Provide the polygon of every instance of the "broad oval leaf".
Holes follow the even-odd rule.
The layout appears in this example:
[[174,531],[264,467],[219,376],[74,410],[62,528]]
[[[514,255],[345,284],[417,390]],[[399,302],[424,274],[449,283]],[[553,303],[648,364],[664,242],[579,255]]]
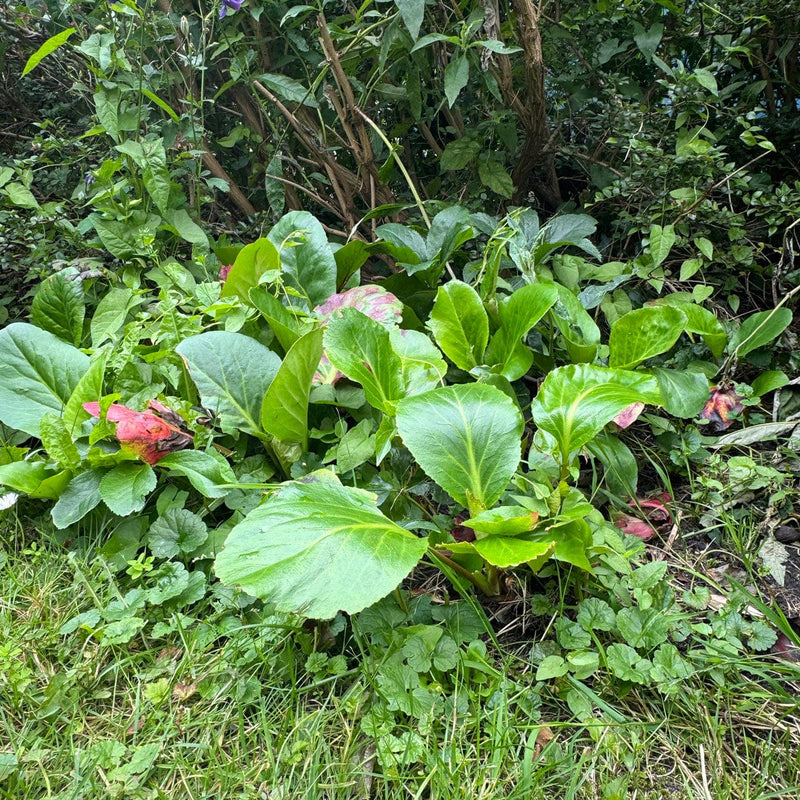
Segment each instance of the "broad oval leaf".
[[284,272],[287,276],[287,282],[307,296],[310,308],[319,305],[336,292],[337,265],[322,225],[313,215],[305,211],[292,211],[284,216],[269,232],[268,238],[279,251]]
[[474,542],[474,546],[476,550],[486,561],[494,566],[502,568],[508,568],[531,562],[538,562],[542,559],[546,559],[556,551],[556,541],[532,541],[511,536],[491,536]]
[[655,368],[650,371],[657,379],[663,400],[663,407],[668,413],[678,417],[687,419],[696,417],[703,409],[709,397],[709,380],[704,374],[687,370],[679,370]]
[[534,421],[538,427],[555,437],[565,464],[570,454],[591,440],[609,422],[632,402],[661,405],[661,396],[656,379],[646,374],[627,370],[599,367],[583,364],[576,364],[557,368],[548,374],[531,406]]
[[100,496],[108,508],[115,514],[125,517],[143,509],[148,495],[155,487],[158,480],[150,464],[127,462],[118,465],[103,476],[99,485]]
[[738,357],[742,357],[777,338],[788,327],[792,320],[792,312],[784,307],[753,314],[745,320],[730,342],[730,352],[735,353]]
[[280,270],[280,256],[274,244],[268,238],[261,238],[239,250],[232,266],[225,279],[220,297],[236,296],[246,303],[250,302],[249,291],[257,286],[262,275],[269,270]]
[[463,384],[433,390],[419,395],[404,398],[397,406],[397,426],[403,441],[423,470],[458,502],[475,513],[494,504],[504,492],[520,461],[523,419],[515,403],[497,388],[483,384]]
[[467,371],[483,363],[484,352],[488,340],[489,328],[488,317],[478,293],[469,285],[460,281],[451,281],[445,285],[439,287],[428,325],[442,351],[459,368]]
[[679,308],[664,305],[645,307],[629,312],[616,321],[612,327],[609,342],[609,366],[616,368],[631,368],[652,357],[668,351],[675,343],[685,328],[687,317]]
[[542,283],[523,286],[503,301],[498,307],[501,326],[493,336],[485,354],[485,362],[490,365],[498,364],[501,372],[508,380],[516,380],[524,375],[530,367],[533,359],[532,353],[521,340],[555,303],[558,298],[558,291],[555,285]]
[[12,323],[0,332],[0,422],[10,427],[38,437],[42,418],[48,413],[61,414],[78,382],[89,366],[89,357],[74,347],[48,332],[26,323]]
[[264,430],[281,441],[301,443],[305,449],[307,443],[309,395],[313,378],[322,354],[323,329],[316,329],[298,339],[288,351],[274,379],[265,394],[261,409],[261,423]]
[[280,357],[255,340],[241,334],[224,331],[211,331],[187,338],[175,349],[184,359],[200,394],[203,405],[219,416],[223,430],[236,431],[240,429],[255,435],[262,434],[260,422],[262,404],[267,391],[280,366]]
[[334,367],[350,379],[358,382],[363,386],[367,401],[375,408],[388,413],[393,413],[395,403],[403,396],[402,361],[392,348],[389,331],[379,323],[353,308],[343,308],[338,316],[330,320],[324,335],[324,345],[327,355]]
[[66,487],[51,510],[51,515],[55,526],[59,529],[63,529],[80,520],[101,502],[100,485],[103,474],[100,470],[89,470],[77,474]]
[[321,480],[316,482],[288,484],[234,527],[216,561],[215,570],[222,582],[239,586],[249,593],[275,604],[279,611],[298,612],[313,618],[328,619],[340,611],[355,613],[376,602],[397,587],[426,551],[428,541],[401,528],[382,514],[376,507],[374,496],[361,490],[343,486],[334,480]]

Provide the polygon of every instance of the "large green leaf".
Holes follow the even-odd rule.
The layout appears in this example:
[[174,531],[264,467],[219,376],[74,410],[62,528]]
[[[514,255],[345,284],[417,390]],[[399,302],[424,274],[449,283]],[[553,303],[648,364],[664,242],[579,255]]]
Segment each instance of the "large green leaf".
[[428,325],[442,351],[459,368],[467,371],[483,363],[483,358],[489,334],[488,317],[478,294],[470,285],[459,281],[451,281],[445,285],[439,287]]
[[31,320],[33,324],[56,335],[61,339],[76,346],[80,345],[82,335],[85,310],[84,294],[81,282],[75,275],[71,281],[63,272],[58,272],[41,283],[31,304]]
[[681,371],[670,369],[655,368],[649,371],[657,378],[663,400],[663,407],[668,413],[681,418],[694,418],[701,412],[709,397],[709,380],[704,374],[687,370]]
[[284,442],[301,443],[305,449],[307,445],[308,417],[308,405],[311,382],[320,361],[322,350],[323,329],[316,329],[298,339],[288,351],[264,398],[261,410],[261,423],[264,430]]
[[767,344],[776,338],[788,327],[792,320],[792,312],[784,307],[753,314],[745,320],[730,342],[730,352],[735,353],[739,357],[743,357],[754,350]]
[[49,412],[61,414],[74,389],[89,366],[89,357],[74,347],[48,332],[26,323],[13,323],[0,332],[0,422],[10,427],[38,437],[41,418]]
[[402,361],[392,348],[389,331],[380,324],[355,309],[343,308],[339,316],[330,320],[324,335],[324,346],[331,363],[346,376],[362,385],[368,402],[374,407],[387,413],[393,413],[395,404],[403,395]]
[[685,328],[687,317],[680,308],[669,306],[649,306],[632,311],[618,319],[611,328],[609,343],[609,367],[631,368],[652,357],[668,351],[674,344]]
[[397,425],[403,441],[424,471],[458,502],[475,513],[494,504],[504,492],[520,461],[520,439],[523,428],[523,419],[513,401],[496,388],[482,384],[463,384],[433,390],[420,395],[404,398],[397,406]]
[[487,364],[500,366],[501,373],[509,380],[516,380],[526,373],[532,364],[533,357],[531,351],[521,340],[555,303],[558,298],[558,291],[555,284],[529,284],[519,289],[499,304],[498,309],[501,325],[497,332],[493,335],[485,354],[485,360]]
[[223,582],[241,586],[245,591],[271,602],[281,611],[296,611],[313,618],[331,618],[339,611],[355,613],[372,604],[393,590],[419,561],[427,548],[427,541],[399,527],[377,509],[374,496],[361,490],[343,486],[336,481],[322,480],[312,483],[288,484],[234,527],[216,561],[215,571]]
[[576,364],[557,368],[548,374],[531,406],[534,421],[538,427],[555,437],[565,464],[570,454],[591,440],[609,422],[631,403],[637,402],[661,404],[661,396],[657,382],[652,376],[627,370],[599,367],[583,364]]
[[152,467],[148,464],[137,462],[129,462],[120,464],[113,468],[101,478],[99,486],[100,496],[109,509],[114,513],[120,516],[128,516],[143,509],[148,495],[156,487],[157,479]]
[[214,450],[204,451],[187,449],[167,454],[158,463],[159,468],[166,468],[171,475],[179,475],[187,478],[191,485],[204,496],[210,498],[216,498],[223,497],[231,491],[224,486],[236,483],[237,479],[230,465],[221,454]]
[[0,465],[0,486],[5,486],[17,492],[22,492],[34,498],[53,499],[58,498],[71,479],[72,473],[68,469],[57,472],[44,461],[18,461],[7,464]]
[[268,238],[260,238],[240,250],[225,281],[220,297],[237,296],[245,302],[250,302],[249,291],[258,285],[260,277],[268,270],[280,270],[280,256],[274,244]]
[[51,515],[56,528],[63,529],[80,520],[101,502],[100,483],[104,473],[99,470],[90,470],[77,474],[68,484],[51,510]]
[[728,340],[727,334],[721,323],[713,313],[703,307],[685,299],[686,295],[676,293],[657,300],[654,305],[670,305],[679,308],[686,316],[685,331],[700,335],[716,359],[721,357]]
[[522,537],[502,536],[491,536],[474,542],[474,546],[477,551],[488,563],[501,568],[508,568],[531,562],[536,562],[551,555],[556,550],[556,541],[530,541]]
[[316,218],[306,211],[292,211],[284,216],[269,232],[268,238],[279,251],[283,268],[287,275],[287,281],[308,298],[310,308],[322,304],[327,298],[336,293],[337,268],[335,259],[322,226]]
[[557,285],[558,299],[551,309],[550,314],[553,321],[563,337],[565,346],[571,359],[576,362],[590,362],[594,360],[601,337],[599,328],[592,318],[583,307],[575,294],[563,286]]
[[242,430],[255,435],[261,435],[260,417],[263,399],[280,366],[280,357],[253,339],[237,333],[222,331],[211,331],[190,337],[181,342],[176,349],[186,362],[191,376],[197,386],[203,405],[219,416],[223,429],[231,431]]

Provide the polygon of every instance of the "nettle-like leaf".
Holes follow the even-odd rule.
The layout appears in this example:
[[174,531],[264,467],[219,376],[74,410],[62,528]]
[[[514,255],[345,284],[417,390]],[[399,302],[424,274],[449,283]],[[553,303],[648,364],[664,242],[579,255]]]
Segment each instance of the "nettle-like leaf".
[[555,437],[562,456],[562,463],[566,464],[571,454],[591,440],[609,422],[631,403],[637,402],[660,405],[663,400],[655,377],[633,371],[592,366],[585,364],[575,364],[557,368],[548,374],[531,406],[534,421],[538,427]]
[[78,347],[82,337],[85,308],[84,294],[81,282],[76,274],[70,277],[59,271],[48,278],[39,286],[31,306],[31,320],[37,326],[54,334],[63,340]]
[[311,482],[288,484],[234,527],[216,561],[215,572],[224,583],[238,585],[249,593],[275,604],[278,611],[290,611],[321,619],[331,618],[339,611],[355,613],[372,604],[393,590],[413,568],[426,551],[427,541],[399,527],[377,509],[374,496],[362,490],[343,486],[328,472],[328,477]]
[[265,395],[280,366],[280,357],[255,340],[241,334],[223,331],[211,331],[187,338],[175,349],[185,360],[190,374],[198,389],[203,405],[219,416],[223,430],[232,431],[242,430],[255,435],[261,435],[261,409]]
[[80,379],[89,367],[89,357],[76,348],[51,333],[26,323],[12,323],[0,332],[0,423],[39,438],[41,419],[48,413],[61,414]]
[[668,351],[675,343],[685,328],[687,317],[680,308],[670,306],[649,306],[632,311],[618,319],[612,326],[609,341],[609,367],[631,368],[652,357]]
[[425,472],[459,503],[477,513],[497,502],[518,467],[521,455],[520,439],[524,422],[515,403],[500,390],[484,384],[463,384],[438,389],[401,400],[397,406],[397,426],[404,443]]

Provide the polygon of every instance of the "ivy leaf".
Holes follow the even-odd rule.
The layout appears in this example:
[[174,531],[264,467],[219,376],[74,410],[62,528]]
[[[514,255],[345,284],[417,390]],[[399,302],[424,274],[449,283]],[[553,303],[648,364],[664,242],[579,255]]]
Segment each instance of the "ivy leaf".
[[668,225],[663,227],[658,225],[651,225],[649,239],[649,247],[654,267],[660,266],[668,256],[675,242],[676,238],[673,225]]

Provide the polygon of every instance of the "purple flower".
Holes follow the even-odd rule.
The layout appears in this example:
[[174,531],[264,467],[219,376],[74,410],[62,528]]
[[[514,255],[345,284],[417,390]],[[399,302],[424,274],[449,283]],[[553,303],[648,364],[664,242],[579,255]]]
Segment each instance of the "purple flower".
[[234,12],[239,10],[245,0],[223,0],[222,5],[220,12],[220,19],[226,18],[225,17],[229,8]]

